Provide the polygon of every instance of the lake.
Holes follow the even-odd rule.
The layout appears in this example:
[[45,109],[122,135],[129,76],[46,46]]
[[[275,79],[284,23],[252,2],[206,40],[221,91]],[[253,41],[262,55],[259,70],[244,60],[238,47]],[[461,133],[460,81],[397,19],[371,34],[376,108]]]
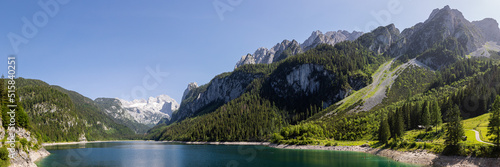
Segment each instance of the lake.
[[377,166],[384,167],[404,167],[413,165],[397,162],[387,158],[364,153],[342,151],[308,150],[277,149],[264,146],[213,145],[190,145],[145,141],[124,141],[120,142],[110,142],[69,145],[47,146],[46,149],[52,154],[37,163],[38,166],[43,167],[76,166],[109,167],[119,167],[123,166],[132,167],[162,167],[166,166],[182,167],[186,166],[191,167],[222,167],[226,166],[237,167],[244,167],[248,166],[255,167],[271,166],[274,167],[278,166],[297,167],[309,166],[328,167],[342,166],[355,167]]

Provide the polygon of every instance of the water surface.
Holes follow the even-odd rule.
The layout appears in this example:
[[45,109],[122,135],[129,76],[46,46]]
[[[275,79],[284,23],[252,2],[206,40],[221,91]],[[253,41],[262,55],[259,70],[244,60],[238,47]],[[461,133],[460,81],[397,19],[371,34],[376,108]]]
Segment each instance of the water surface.
[[190,145],[143,141],[125,141],[119,142],[92,143],[72,145],[46,146],[51,155],[36,163],[41,167],[76,166],[109,167],[119,167],[123,166],[132,167],[160,167],[167,166],[182,167],[186,166],[191,167],[218,167],[222,166],[243,167],[252,167],[256,166],[261,167],[267,166],[274,167],[280,166],[295,167],[311,166],[326,167],[344,166],[353,167],[378,167],[404,167],[413,165],[397,162],[387,158],[364,153],[341,151],[277,149],[264,146],[246,146],[224,145]]

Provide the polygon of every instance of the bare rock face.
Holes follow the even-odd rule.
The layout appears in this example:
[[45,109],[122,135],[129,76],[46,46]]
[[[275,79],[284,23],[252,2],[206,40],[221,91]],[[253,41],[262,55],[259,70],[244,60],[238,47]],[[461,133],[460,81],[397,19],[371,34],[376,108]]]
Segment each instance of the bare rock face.
[[473,24],[480,30],[482,35],[485,39],[485,40],[490,41],[496,42],[500,44],[500,32],[499,25],[497,21],[491,18],[486,18],[480,21],[473,21],[472,24]]
[[[38,143],[37,139],[33,136],[32,137],[31,132],[30,132],[25,129],[21,128],[15,128],[14,132],[17,136],[19,139],[16,140],[26,139],[27,140],[27,144],[23,146],[23,145],[20,146],[21,148],[15,150],[15,158],[11,159],[10,160],[11,164],[9,165],[12,167],[35,167],[37,166],[34,162],[40,159],[41,158],[48,156],[50,154],[45,148],[41,148],[37,150],[34,150],[33,146]],[[0,137],[4,138],[4,135],[9,135],[6,133],[2,133]],[[0,131],[5,132],[5,130],[2,126]]]
[[377,54],[381,54],[385,52],[390,49],[393,45],[397,45],[397,41],[401,40],[401,35],[399,31],[394,25],[395,24],[391,24],[387,26],[381,26],[369,33],[367,33],[358,38],[358,40],[361,44]]
[[[247,54],[247,55],[241,57],[240,62],[239,60],[235,66],[235,69],[240,66],[246,64],[256,64],[256,60],[251,54]],[[264,51],[267,52],[267,49]],[[184,95],[183,98],[184,100]]]
[[190,86],[188,86],[186,96],[182,102],[178,111],[173,113],[172,118],[169,122],[172,122],[186,118],[195,115],[199,112],[207,107],[221,105],[230,101],[240,96],[245,92],[246,88],[254,79],[259,78],[263,76],[262,74],[255,74],[240,72],[234,72],[228,76],[220,77],[216,77],[207,84],[200,87],[191,87],[194,88],[189,90]]
[[249,54],[248,54],[240,59],[235,66],[235,68],[237,68],[245,64],[270,64],[286,58],[287,57],[303,52],[302,49],[297,41],[293,40],[292,41],[286,40],[284,40],[280,43],[278,43],[273,47],[269,50],[266,48],[262,47],[256,50],[253,55]]
[[190,91],[196,88],[198,88],[198,84],[195,82],[191,82],[193,83],[189,83],[186,89],[183,94],[181,101],[182,103],[183,99],[184,101],[186,97]]
[[401,39],[397,43],[397,47],[391,48],[391,53],[394,57],[403,55],[407,55],[412,58],[431,48],[436,44],[442,42],[447,38],[452,37],[460,41],[463,48],[469,53],[481,47],[486,41],[480,33],[481,31],[473,24],[464,18],[461,12],[455,9],[451,9],[448,5],[443,8],[433,10],[429,17],[425,22],[416,24],[415,26],[403,30]]
[[[286,75],[285,80],[276,80],[272,82],[271,81],[271,85],[278,96],[283,97],[290,93],[295,94],[299,94],[310,95],[319,90],[320,82],[320,77],[325,77],[332,78],[332,81],[335,76],[333,74],[329,74],[324,68],[324,67],[320,65],[310,64],[304,64],[297,67],[293,68],[291,72]],[[282,89],[284,88],[292,88],[290,89]],[[313,74],[315,73],[320,75]]]
[[325,44],[334,45],[337,43],[345,41],[351,41],[355,40],[363,34],[362,32],[353,31],[352,33],[349,32],[344,30],[332,31],[327,32],[324,34],[320,31],[318,30],[313,32],[309,38],[301,44],[301,46],[305,52],[306,51],[315,47],[320,44]]
[[330,31],[324,34],[318,30],[313,32],[312,32],[311,36],[301,44],[294,40],[290,41],[288,40],[284,40],[280,43],[277,43],[273,48],[269,49],[262,47],[256,50],[253,54],[249,54],[242,56],[240,60],[236,63],[235,68],[237,68],[245,64],[270,64],[282,60],[286,58],[306,51],[315,47],[320,44],[324,44],[335,45],[335,44],[346,40],[351,41],[355,40],[363,34],[362,32],[353,31],[352,33],[343,30],[335,31]]
[[274,52],[273,62],[277,62],[286,58],[303,52],[302,49],[297,41],[293,40],[292,41],[284,40],[283,42],[278,45],[277,45],[271,49],[271,52]]

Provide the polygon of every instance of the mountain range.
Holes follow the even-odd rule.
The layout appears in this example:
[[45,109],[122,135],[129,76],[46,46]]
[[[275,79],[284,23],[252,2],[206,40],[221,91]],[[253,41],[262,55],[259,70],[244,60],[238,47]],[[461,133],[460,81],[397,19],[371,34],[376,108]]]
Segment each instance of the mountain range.
[[277,43],[273,48],[269,49],[262,47],[257,49],[253,54],[249,54],[242,56],[240,60],[236,63],[235,68],[237,68],[245,64],[270,64],[287,58],[287,57],[295,55],[311,49],[315,47],[320,44],[328,44],[333,46],[337,43],[344,41],[352,41],[356,39],[364,33],[355,31],[351,33],[345,30],[333,31],[329,31],[324,34],[318,30],[313,32],[312,32],[311,36],[301,44],[294,40],[290,41],[288,40],[284,40],[280,43]]
[[[363,135],[348,131],[348,124],[338,124],[350,120],[358,120],[380,112],[387,107],[396,108],[405,103],[416,105],[424,103],[421,99],[408,100],[422,96],[429,91],[447,93],[467,92],[471,87],[457,87],[458,81],[462,84],[467,83],[477,86],[471,79],[472,74],[494,76],[496,64],[489,61],[496,61],[495,56],[500,50],[498,46],[500,31],[496,20],[487,18],[483,20],[470,22],[458,10],[447,7],[433,10],[427,20],[401,31],[392,24],[379,27],[368,33],[340,31],[323,34],[316,30],[302,45],[295,41],[284,40],[270,49],[260,48],[253,53],[242,57],[235,67],[234,71],[216,76],[208,83],[204,85],[190,84],[184,93],[179,109],[173,113],[171,119],[162,121],[148,132],[150,139],[161,140],[208,140],[212,141],[227,140],[267,140],[272,133],[284,126],[316,125],[329,128],[321,128],[330,135],[341,135],[340,139],[351,138],[346,133],[356,134],[356,138]],[[437,100],[444,111],[448,104],[464,98],[460,96],[452,100],[441,95],[434,95],[425,98]],[[485,97],[484,108],[471,110],[462,110],[466,117],[484,113],[491,101],[491,97]],[[490,83],[491,96],[500,91],[498,84]],[[418,78],[416,73],[427,73],[428,77]],[[258,118],[255,113],[275,116]],[[443,88],[454,83],[453,89]],[[359,133],[366,133],[371,130],[359,130]],[[264,127],[255,124],[267,124]],[[482,49],[482,54],[475,54]],[[491,58],[485,60],[480,57]],[[458,104],[465,108],[464,104]]]
[[110,117],[127,126],[133,130],[137,133],[144,133],[150,128],[157,124],[162,118],[169,119],[172,112],[178,109],[179,105],[176,101],[167,95],[161,95],[156,97],[151,97],[147,100],[143,99],[138,99],[131,101],[127,101],[122,99],[114,98],[97,98],[95,101],[98,106]]
[[147,133],[146,139],[162,140],[217,141],[270,141],[272,133],[280,133],[289,128],[320,128],[323,136],[349,140],[372,137],[370,129],[349,129],[360,127],[350,124],[356,122],[366,127],[374,125],[368,119],[380,120],[380,113],[410,105],[415,108],[430,99],[435,100],[444,111],[450,103],[467,100],[466,95],[472,96],[481,93],[480,106],[471,109],[464,104],[460,104],[464,118],[485,113],[492,102],[491,98],[500,92],[497,61],[500,57],[500,32],[497,21],[490,18],[470,22],[457,10],[447,6],[432,11],[427,20],[401,31],[392,24],[379,27],[370,32],[331,31],[324,33],[315,30],[303,43],[292,40],[284,40],[271,48],[259,48],[252,54],[244,55],[236,65],[234,71],[217,75],[208,84],[189,83],[179,104],[167,95],[129,101],[116,98],[99,98],[92,100],[78,93],[37,80],[17,78],[18,94],[24,110],[30,119],[28,128],[42,141],[68,141],[137,138],[139,134]]

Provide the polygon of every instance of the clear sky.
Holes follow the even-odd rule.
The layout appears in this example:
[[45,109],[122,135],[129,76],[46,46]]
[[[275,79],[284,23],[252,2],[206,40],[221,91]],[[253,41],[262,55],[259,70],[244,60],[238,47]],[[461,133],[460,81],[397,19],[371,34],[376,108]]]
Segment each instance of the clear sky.
[[[18,77],[37,79],[75,91],[93,99],[98,97],[141,98],[166,94],[180,102],[182,94],[189,82],[208,83],[215,75],[233,70],[235,63],[245,54],[252,53],[259,47],[271,47],[284,39],[295,39],[302,43],[314,30],[329,31],[342,29],[350,31],[356,30],[365,32],[377,26],[393,23],[401,30],[410,27],[419,22],[424,22],[433,9],[448,5],[452,8],[460,10],[469,21],[478,20],[488,17],[500,20],[499,1],[473,0],[423,0],[419,1],[397,0],[362,1],[358,0],[342,1],[320,0],[284,0],[280,1],[264,0],[152,0],[145,1],[131,0],[22,0],[2,0],[0,4],[0,53],[5,61],[0,61],[0,73],[6,74],[7,55],[17,54]],[[152,76],[148,70],[156,71],[158,67],[161,74]],[[45,8],[37,3],[52,4]]]

